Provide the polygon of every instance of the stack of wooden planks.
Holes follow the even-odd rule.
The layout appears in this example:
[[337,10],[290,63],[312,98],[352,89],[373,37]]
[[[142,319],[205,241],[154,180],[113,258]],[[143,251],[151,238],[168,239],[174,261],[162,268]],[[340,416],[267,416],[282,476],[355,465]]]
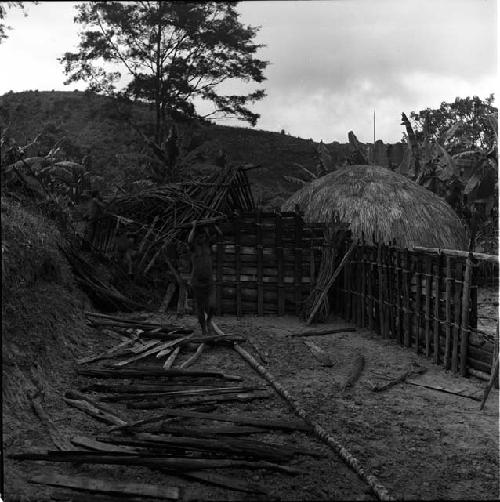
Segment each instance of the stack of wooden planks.
[[[320,457],[325,456],[318,451],[252,437],[274,433],[309,432],[310,426],[300,419],[256,416],[246,413],[230,413],[216,410],[221,404],[266,399],[272,395],[264,385],[244,384],[242,377],[218,370],[187,369],[184,363],[176,365],[187,342],[206,346],[242,342],[244,338],[219,334],[199,340],[195,338],[191,330],[179,325],[148,322],[137,317],[113,316],[87,312],[89,323],[118,338],[119,343],[110,349],[79,360],[77,372],[85,382],[76,389],[67,390],[64,397],[65,403],[90,416],[98,422],[107,424],[92,435],[71,437],[69,442],[57,441],[56,449],[48,448],[17,452],[9,456],[19,461],[29,461],[146,467],[159,472],[244,492],[266,494],[269,488],[234,474],[234,469],[262,469],[288,475],[301,473],[300,469],[286,465],[298,455]],[[169,481],[158,485],[105,479],[101,477],[70,476],[50,473],[32,477],[31,482],[66,489],[117,496],[139,496],[176,500],[183,497],[182,488]],[[161,409],[148,416],[147,409]],[[224,469],[231,469],[231,476],[223,475]]]

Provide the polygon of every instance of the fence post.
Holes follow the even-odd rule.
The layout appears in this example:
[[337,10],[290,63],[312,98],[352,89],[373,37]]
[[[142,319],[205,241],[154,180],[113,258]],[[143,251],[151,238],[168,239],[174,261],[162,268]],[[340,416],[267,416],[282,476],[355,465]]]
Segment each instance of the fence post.
[[410,301],[411,277],[409,272],[410,264],[409,254],[408,249],[405,248],[403,258],[404,267],[403,272],[403,304],[404,312],[403,310],[404,320],[404,347],[410,347],[411,338],[410,325],[410,321],[409,317],[410,313]]
[[446,304],[445,307],[446,311],[445,318],[446,316],[445,334],[444,363],[445,369],[450,369],[451,363],[450,359],[451,353],[451,330],[452,318],[451,314],[452,294],[451,258],[449,256],[446,256],[446,275],[445,280],[446,290],[445,294],[446,296],[445,300]]
[[435,364],[439,364],[439,335],[440,329],[439,308],[440,304],[441,264],[442,264],[441,253],[438,253],[436,260],[436,274],[434,278],[435,286],[434,311],[433,334],[433,343],[434,347],[433,356],[433,361]]
[[462,269],[463,267],[461,262],[457,262],[455,269],[455,287],[454,310],[453,344],[452,349],[452,370],[455,374],[458,370],[458,356],[459,334],[460,312],[461,303],[462,277]]
[[240,216],[236,215],[233,221],[234,230],[235,248],[235,276],[236,298],[236,313],[237,317],[240,317],[242,313],[241,294],[241,248],[240,241],[241,243],[240,228]]
[[223,274],[224,252],[224,245],[222,241],[223,237],[219,235],[217,240],[216,249],[216,261],[217,259],[216,268],[216,312],[218,316],[222,315],[222,306],[223,284]]
[[420,339],[421,329],[422,289],[422,265],[418,255],[416,255],[416,288],[415,309],[416,313],[415,320],[416,327],[415,334],[415,348],[417,355],[420,351]]
[[262,224],[262,216],[260,208],[257,212],[256,230],[257,264],[257,309],[258,315],[263,315],[264,309],[263,279],[263,247]]
[[295,250],[294,275],[295,297],[295,310],[296,316],[300,314],[302,302],[302,232],[303,222],[298,205],[294,208],[296,213],[295,218]]
[[425,296],[425,354],[428,358],[430,355],[430,344],[431,340],[430,335],[430,316],[431,310],[430,303],[431,305],[432,283],[432,257],[426,257],[426,266],[425,277],[426,281]]
[[364,328],[366,324],[366,272],[367,268],[366,263],[366,252],[365,248],[364,237],[362,238],[361,249],[361,281],[361,327]]
[[377,247],[377,255],[378,277],[378,288],[379,322],[380,336],[385,336],[384,329],[384,315],[383,300],[384,302],[383,293],[383,281],[382,258],[382,245],[379,243]]
[[402,272],[401,274],[402,267],[402,263],[400,250],[394,247],[394,253],[395,257],[394,264],[395,269],[394,278],[396,283],[394,288],[395,294],[396,323],[396,328],[397,338],[400,344],[403,345],[402,320],[402,303],[401,299],[402,293],[401,280]]
[[284,273],[284,268],[283,259],[284,261],[283,242],[282,238],[283,234],[283,225],[281,211],[276,216],[276,258],[277,262],[278,276],[277,280],[278,284],[277,288],[278,290],[278,313],[280,316],[284,315],[285,311]]
[[367,255],[369,259],[368,265],[367,270],[368,268],[367,281],[367,299],[368,321],[368,328],[371,332],[373,329],[373,287],[372,283],[373,265],[373,247],[370,246],[367,251]]
[[472,265],[471,252],[466,260],[466,270],[465,268],[462,296],[462,307],[461,330],[460,353],[460,372],[462,376],[466,376],[467,372],[466,368],[469,336],[469,315],[470,293],[470,286],[472,270]]

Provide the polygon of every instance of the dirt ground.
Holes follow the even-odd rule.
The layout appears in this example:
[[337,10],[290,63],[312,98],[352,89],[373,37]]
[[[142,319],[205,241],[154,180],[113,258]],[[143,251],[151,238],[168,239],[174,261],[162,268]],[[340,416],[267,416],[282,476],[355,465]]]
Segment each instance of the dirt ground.
[[[492,390],[484,411],[479,411],[479,401],[407,383],[400,384],[380,393],[371,391],[369,382],[382,383],[404,371],[412,362],[427,368],[427,373],[410,381],[468,390],[469,395],[480,396],[484,382],[452,376],[423,357],[365,330],[305,338],[287,336],[305,329],[300,320],[290,317],[222,317],[216,322],[227,333],[240,334],[250,339],[267,361],[264,366],[290,393],[311,418],[323,427],[336,439],[399,500],[469,499],[490,500],[499,498],[498,419],[499,412],[498,390]],[[27,479],[36,474],[54,472],[184,487],[184,500],[376,500],[374,493],[332,450],[308,433],[271,433],[252,436],[258,439],[318,450],[326,455],[322,458],[297,456],[290,464],[303,472],[293,476],[269,471],[219,470],[220,474],[257,481],[268,488],[268,495],[258,496],[207,485],[137,467],[76,465],[72,464],[9,460],[8,456],[11,452],[38,447],[53,447],[46,431],[34,416],[25,430],[15,430],[4,422],[5,500],[75,500],[69,491],[29,484]],[[63,436],[93,436],[108,429],[105,425],[66,405],[62,399],[63,392],[88,384],[90,380],[77,375],[72,364],[61,384],[47,393],[44,407]],[[216,347],[204,352],[192,369],[216,369],[242,376],[245,384],[258,383],[271,388],[233,349]],[[272,398],[245,403],[219,405],[217,411],[229,415],[243,413],[261,417],[293,418],[293,412],[279,395],[274,393]],[[99,352],[120,342],[89,329],[86,345],[78,356]],[[354,358],[359,354],[366,360],[360,379],[351,389],[341,390]],[[133,420],[158,413],[162,410],[139,411],[112,404],[120,417]],[[321,366],[304,342],[311,341],[328,353],[333,363],[332,367]],[[320,328],[350,326],[343,321],[334,319]],[[196,326],[194,317],[186,316],[180,321],[186,325]],[[170,316],[150,315],[149,320],[173,320]],[[255,349],[247,343],[242,346],[258,359]],[[91,496],[92,500],[120,500]]]

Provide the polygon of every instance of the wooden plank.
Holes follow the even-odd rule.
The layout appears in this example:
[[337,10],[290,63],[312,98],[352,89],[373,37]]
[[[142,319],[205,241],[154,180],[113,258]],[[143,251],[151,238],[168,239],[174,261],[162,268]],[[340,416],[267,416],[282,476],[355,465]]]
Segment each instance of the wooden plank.
[[454,318],[453,337],[451,364],[451,368],[454,373],[458,372],[459,342],[459,332],[461,303],[462,283],[462,274],[463,266],[461,262],[457,262],[455,268],[455,272],[454,276],[455,286],[454,306],[455,314]]
[[[207,413],[182,410],[169,410],[156,417],[152,417],[148,419],[148,423],[160,422],[167,418],[173,417],[198,419],[203,420],[212,420],[252,426],[268,429],[273,429],[293,431],[309,431],[310,427],[306,423],[301,420],[278,419],[258,418],[240,413],[233,416],[227,414],[217,413]],[[124,427],[125,428],[133,428],[134,424]]]
[[439,253],[435,259],[435,264],[434,287],[435,292],[434,303],[434,310],[433,333],[433,362],[438,365],[440,361],[439,351],[440,345],[440,317],[439,313],[440,309],[440,301],[441,293],[440,289],[441,283],[442,257]]
[[295,220],[295,267],[294,271],[295,285],[295,311],[296,315],[299,315],[302,307],[302,268],[301,270],[302,262],[302,238],[303,220],[296,207],[297,213]]
[[371,332],[373,329],[374,319],[373,308],[374,310],[373,299],[373,285],[372,281],[373,273],[373,248],[369,247],[368,249],[367,260],[368,258],[367,279],[367,300],[368,322],[368,328]]
[[367,271],[366,254],[366,247],[363,243],[360,247],[361,271],[361,304],[360,323],[362,328],[366,327],[367,322],[366,317],[366,275]]
[[232,425],[214,426],[192,426],[194,425],[184,426],[172,425],[168,423],[161,423],[158,430],[167,434],[174,435],[199,437],[203,438],[214,435],[215,436],[239,436],[237,435],[246,436],[259,433],[259,434],[266,433],[266,429],[257,427]]
[[61,452],[36,453],[29,452],[10,455],[10,458],[18,460],[37,460],[46,461],[114,465],[144,466],[156,469],[161,468],[168,469],[174,471],[227,468],[269,469],[290,474],[303,474],[303,471],[298,469],[280,465],[266,461],[250,461],[235,459],[190,458],[160,457],[125,455],[75,451]]
[[421,328],[422,322],[421,323],[422,316],[421,310],[422,308],[422,266],[421,262],[420,257],[416,256],[416,269],[415,278],[416,282],[415,305],[415,349],[418,355],[420,348]]
[[451,366],[451,329],[452,319],[451,315],[452,293],[452,265],[450,256],[446,256],[445,285],[445,334],[444,357],[444,366],[446,370],[449,370]]
[[322,330],[309,330],[297,333],[293,333],[286,336],[290,337],[299,337],[320,336],[334,334],[350,332],[355,332],[357,328],[349,327],[344,327],[342,328],[329,328]]
[[158,392],[149,391],[141,393],[117,393],[101,395],[101,400],[108,402],[122,402],[133,401],[141,399],[151,399],[166,398],[176,399],[186,397],[194,398],[199,397],[206,397],[208,396],[219,397],[224,394],[237,394],[246,393],[255,390],[262,390],[262,387],[252,386],[233,386],[231,387],[221,387],[193,389],[174,391],[156,391]]
[[213,371],[188,370],[176,368],[172,368],[167,370],[159,369],[156,367],[140,367],[132,369],[77,369],[78,374],[91,377],[102,378],[145,378],[149,377],[153,378],[160,377],[187,377],[200,378],[207,377],[220,378],[232,381],[242,381],[241,377],[233,375],[229,375],[221,372]]
[[74,407],[103,422],[113,425],[117,425],[121,426],[126,424],[126,422],[116,416],[96,407],[88,401],[63,398],[66,403]]
[[77,364],[86,364],[92,362],[98,361],[99,360],[113,358],[120,354],[125,348],[137,341],[137,336],[136,338],[124,340],[119,344],[102,353],[89,356],[82,358],[77,360]]
[[466,266],[464,276],[462,292],[462,301],[461,299],[462,306],[461,329],[460,354],[460,373],[463,377],[467,375],[467,367],[466,367],[468,343],[469,331],[469,316],[470,294],[470,290],[472,270],[472,261],[469,256],[466,261]]
[[314,249],[312,244],[311,242],[310,253],[309,263],[310,267],[309,272],[310,277],[309,290],[309,294],[311,293],[316,285],[316,266],[315,262]]
[[222,242],[222,238],[223,237],[219,236],[216,247],[216,261],[217,259],[216,267],[216,312],[218,316],[222,315],[222,306],[221,302],[222,298],[223,280],[223,276],[224,254],[224,246]]
[[150,483],[144,484],[136,483],[125,481],[114,481],[102,479],[96,479],[95,476],[90,477],[78,476],[67,476],[54,473],[33,476],[29,481],[31,483],[67,488],[94,493],[108,493],[126,496],[152,497],[164,500],[178,500],[181,495],[181,491],[179,487],[174,487],[162,485],[155,485]]
[[235,252],[235,264],[236,272],[235,270],[236,290],[236,314],[239,318],[241,315],[241,279],[240,275],[241,264],[240,255],[241,251],[240,242],[241,241],[240,234],[240,221],[238,216],[236,216],[233,221],[234,240],[235,244],[234,248]]
[[254,482],[250,482],[242,479],[238,479],[233,476],[225,476],[218,474],[201,471],[198,472],[194,471],[180,473],[180,475],[189,479],[193,479],[200,482],[212,485],[219,486],[242,492],[268,494],[268,489]]
[[388,245],[383,247],[382,254],[382,259],[384,266],[384,295],[386,300],[384,317],[385,319],[385,329],[386,337],[399,339],[401,332],[399,329],[399,306],[398,302],[399,294],[399,289],[395,288],[398,277],[398,257],[397,250]]
[[397,339],[401,345],[403,345],[402,312],[402,291],[401,282],[402,277],[401,268],[402,270],[401,261],[401,251],[395,248],[394,253],[395,263],[394,261],[395,268],[395,272],[394,276],[395,280],[395,295],[396,325],[396,333]]
[[343,271],[343,302],[342,307],[343,315],[342,317],[346,320],[350,319],[348,315],[349,309],[349,264],[347,263]]
[[431,343],[430,330],[431,303],[432,285],[432,257],[426,257],[425,260],[425,322],[425,354],[428,358],[430,355],[430,347]]
[[405,249],[403,255],[403,275],[402,273],[403,281],[403,327],[403,339],[405,347],[410,347],[411,343],[410,318],[410,293],[411,285],[410,262],[410,258],[409,254],[408,249]]
[[127,402],[127,408],[136,409],[152,409],[183,406],[193,406],[205,404],[210,404],[226,402],[249,402],[255,400],[267,399],[273,396],[267,392],[251,392],[231,393],[230,392],[217,394],[207,394],[200,396],[189,396],[174,398],[170,396],[165,397],[145,396],[139,401]]
[[262,231],[261,222],[261,216],[260,212],[257,212],[256,228],[257,236],[256,234],[257,250],[257,291],[258,295],[257,300],[257,311],[258,315],[263,315],[264,309],[263,281],[263,262],[262,264],[263,256]]
[[174,362],[178,355],[180,351],[181,346],[177,346],[168,357],[162,366],[164,370],[168,370],[168,369],[172,368]]
[[128,446],[120,445],[115,445],[104,442],[98,441],[92,438],[88,438],[81,436],[76,436],[71,438],[71,442],[73,445],[83,447],[94,451],[114,453],[127,453],[136,454],[141,453],[139,449]]
[[384,310],[383,306],[384,300],[384,286],[383,288],[384,280],[384,275],[382,259],[382,245],[378,243],[377,252],[378,281],[378,303],[379,325],[379,332],[381,336],[385,337]]
[[356,252],[356,261],[358,262],[357,267],[354,267],[355,278],[356,288],[356,296],[355,303],[356,307],[355,312],[355,319],[356,325],[361,326],[362,298],[362,288],[361,284],[362,280],[362,269],[361,248],[357,245]]
[[187,359],[181,364],[180,363],[179,368],[186,368],[190,366],[199,358],[206,347],[206,343],[202,342],[203,343],[200,343],[195,352],[192,356]]

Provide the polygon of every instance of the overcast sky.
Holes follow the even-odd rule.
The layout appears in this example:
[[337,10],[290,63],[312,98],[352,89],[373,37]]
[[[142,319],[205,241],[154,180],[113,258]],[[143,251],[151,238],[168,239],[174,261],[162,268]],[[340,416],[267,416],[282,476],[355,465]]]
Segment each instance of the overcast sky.
[[[497,0],[327,0],[320,1],[240,2],[239,7],[242,23],[261,26],[256,42],[266,45],[258,56],[269,61],[264,84],[268,96],[252,108],[262,115],[256,128],[274,131],[282,129],[293,135],[316,140],[346,142],[348,130],[353,130],[360,141],[373,141],[373,110],[376,109],[376,137],[387,142],[400,141],[403,129],[400,123],[401,113],[439,106],[441,101],[450,101],[457,97],[477,95],[483,98],[497,90]],[[6,21],[13,29],[0,47],[0,92],[30,90],[62,90],[85,89],[85,83],[63,86],[64,74],[56,58],[76,48],[79,26],[73,24],[74,4],[42,2],[38,5],[28,5],[26,18],[17,9],[8,11]],[[224,120],[224,124],[246,125],[242,122]]]

